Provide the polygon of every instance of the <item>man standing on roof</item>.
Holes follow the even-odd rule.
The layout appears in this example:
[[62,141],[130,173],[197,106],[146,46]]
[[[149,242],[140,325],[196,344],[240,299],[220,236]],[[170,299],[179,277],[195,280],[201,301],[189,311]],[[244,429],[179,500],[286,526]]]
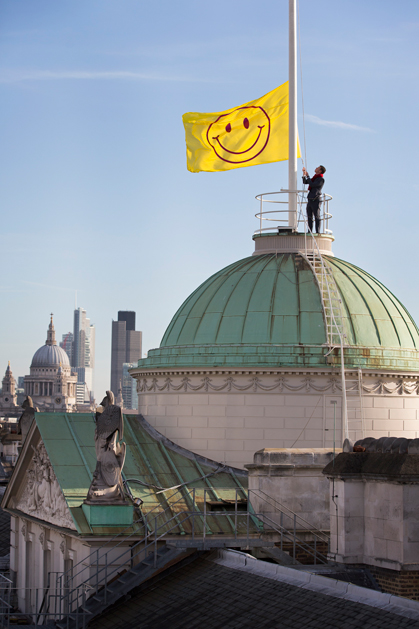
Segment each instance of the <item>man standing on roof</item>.
[[307,214],[308,226],[311,233],[313,230],[313,216],[315,220],[316,233],[320,233],[321,219],[320,220],[321,191],[325,181],[323,176],[326,171],[324,166],[321,165],[315,169],[315,174],[311,179],[305,167],[303,167],[303,183],[309,185],[308,189],[307,206],[306,210]]

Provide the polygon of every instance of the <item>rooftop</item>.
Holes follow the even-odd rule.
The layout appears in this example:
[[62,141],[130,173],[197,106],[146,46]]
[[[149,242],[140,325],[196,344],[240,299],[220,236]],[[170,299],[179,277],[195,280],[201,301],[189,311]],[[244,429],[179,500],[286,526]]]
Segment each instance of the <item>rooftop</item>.
[[[165,522],[183,509],[190,509],[192,505],[191,493],[194,487],[197,508],[202,508],[204,494],[221,505],[223,500],[235,499],[236,489],[246,500],[247,472],[220,464],[195,454],[175,444],[152,428],[142,416],[124,415],[124,440],[127,446],[123,477],[134,499],[141,500],[141,514],[156,518],[160,533],[164,532]],[[81,535],[106,535],[118,532],[104,527],[89,527],[81,506],[87,495],[96,465],[94,434],[95,430],[95,418],[93,413],[35,413],[35,421],[27,438],[10,483],[11,487],[16,476],[23,474],[33,455],[30,445],[41,438],[71,514],[77,532]],[[227,517],[212,523],[214,533],[228,533],[231,527]],[[171,530],[171,534],[184,534],[192,526],[189,521]],[[139,533],[144,533],[142,525],[137,524]],[[195,528],[198,534],[199,525],[198,521]],[[125,533],[132,534],[133,528]]]
[[419,628],[419,604],[412,601],[404,603],[404,600],[375,592],[320,576],[309,575],[289,568],[264,563],[242,553],[219,551],[210,555],[198,556],[166,571],[131,592],[128,600],[124,599],[89,624],[90,629],[157,629],[204,628],[208,629],[285,628],[299,629],[304,627],[323,629],[384,627],[388,629]]
[[[186,299],[172,319],[163,337],[160,347],[149,351],[148,357],[137,362],[141,370],[188,367],[275,367],[279,366],[326,367],[333,363],[333,356],[327,361],[325,357],[327,340],[324,311],[318,281],[306,257],[297,251],[282,251],[290,247],[285,244],[296,238],[304,239],[304,234],[278,236],[277,251],[250,256],[232,264],[211,276]],[[419,331],[410,314],[392,293],[370,274],[350,263],[329,255],[324,257],[336,283],[342,302],[342,324],[346,335],[345,364],[347,368],[380,369],[411,371],[418,369]],[[269,236],[263,235],[258,240],[269,240]]]

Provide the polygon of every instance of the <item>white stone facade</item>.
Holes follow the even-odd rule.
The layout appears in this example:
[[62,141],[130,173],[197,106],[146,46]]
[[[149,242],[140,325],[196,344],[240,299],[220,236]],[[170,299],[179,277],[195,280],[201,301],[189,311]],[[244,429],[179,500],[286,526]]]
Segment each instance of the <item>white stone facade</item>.
[[255,453],[253,464],[246,465],[249,475],[249,500],[256,513],[262,513],[268,517],[267,523],[271,522],[292,529],[294,524],[293,514],[297,515],[296,527],[300,535],[306,532],[307,528],[313,527],[319,531],[330,531],[329,481],[322,473],[324,468],[334,457],[336,453],[329,449],[282,449],[268,448]]
[[341,563],[354,564],[365,564],[393,570],[419,570],[419,485],[392,481],[368,479],[340,479],[330,480],[330,495],[335,497],[335,502],[330,501],[331,540],[330,554],[333,559]]
[[[339,371],[301,370],[221,370],[155,371],[147,373],[143,369],[131,372],[136,379],[139,402],[138,410],[154,428],[178,444],[203,456],[238,467],[252,462],[254,452],[264,448],[332,448],[334,443],[340,447],[343,441],[341,409],[342,393]],[[347,373],[349,434],[352,439],[362,438],[360,417],[364,415],[365,436],[394,436],[412,438],[419,436],[419,374],[375,372],[362,372],[362,414],[356,373]],[[334,419],[334,406],[332,402],[336,402],[336,423]]]
[[29,614],[39,609],[43,596],[43,589],[47,587],[48,572],[64,572],[80,561],[89,554],[90,548],[80,540],[61,533],[48,527],[13,515],[11,519],[11,542],[10,565],[11,573],[14,577],[19,596],[18,605],[19,609]]
[[[33,614],[39,609],[48,584],[49,573],[49,589],[47,594],[51,596],[49,608],[52,614],[59,611],[59,607],[55,607],[54,593],[59,593],[58,588],[61,582],[57,580],[57,576],[73,569],[74,580],[70,582],[72,588],[80,586],[80,600],[81,602],[82,583],[88,581],[90,576],[96,572],[95,558],[96,558],[95,546],[100,547],[106,540],[98,540],[92,545],[84,539],[71,536],[45,525],[21,517],[11,516],[11,541],[10,564],[11,576],[13,577],[18,599],[18,608],[24,613]],[[114,555],[117,560],[113,565],[120,565],[122,571],[128,567],[130,556],[129,547],[125,556],[124,553],[123,544],[113,552],[109,551],[108,560],[112,564]],[[87,588],[87,596],[92,593]],[[61,590],[61,595],[65,590]]]

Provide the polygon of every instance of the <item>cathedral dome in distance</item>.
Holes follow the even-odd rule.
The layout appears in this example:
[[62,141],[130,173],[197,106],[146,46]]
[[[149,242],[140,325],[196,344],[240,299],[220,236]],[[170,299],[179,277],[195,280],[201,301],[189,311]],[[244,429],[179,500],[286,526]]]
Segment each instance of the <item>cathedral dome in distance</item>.
[[67,353],[62,348],[57,345],[55,337],[55,332],[52,315],[48,330],[46,343],[36,351],[32,359],[31,368],[36,367],[57,367],[61,364],[62,366],[71,367]]

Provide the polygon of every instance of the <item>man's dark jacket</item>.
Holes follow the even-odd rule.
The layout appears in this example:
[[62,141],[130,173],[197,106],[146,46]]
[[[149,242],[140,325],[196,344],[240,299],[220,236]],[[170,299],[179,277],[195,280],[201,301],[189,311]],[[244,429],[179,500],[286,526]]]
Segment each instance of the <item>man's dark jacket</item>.
[[315,178],[311,178],[307,176],[303,176],[303,183],[309,185],[310,187],[307,198],[310,200],[314,200],[318,198],[320,194],[325,182],[324,178],[320,176]]

